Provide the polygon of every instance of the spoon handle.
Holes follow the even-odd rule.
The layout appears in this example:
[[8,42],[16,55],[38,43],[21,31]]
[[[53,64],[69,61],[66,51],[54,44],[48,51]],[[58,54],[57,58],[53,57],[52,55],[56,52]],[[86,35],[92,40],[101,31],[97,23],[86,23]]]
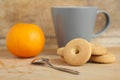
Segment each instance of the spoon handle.
[[52,66],[51,68],[62,71],[67,72],[72,74],[79,75],[79,72],[77,71],[65,68],[63,68]]
[[79,72],[77,71],[65,68],[62,68],[54,66],[50,63],[49,62],[48,60],[44,61],[52,68],[57,70],[67,72],[72,74],[79,75]]
[[49,65],[49,67],[50,67],[57,70],[67,72],[72,74],[79,75],[79,72],[77,71],[65,68],[62,68],[54,66],[50,63],[49,64],[49,59],[45,58],[41,58],[43,59],[36,59],[32,61],[32,64],[41,64],[39,65],[44,64],[45,64],[45,63]]

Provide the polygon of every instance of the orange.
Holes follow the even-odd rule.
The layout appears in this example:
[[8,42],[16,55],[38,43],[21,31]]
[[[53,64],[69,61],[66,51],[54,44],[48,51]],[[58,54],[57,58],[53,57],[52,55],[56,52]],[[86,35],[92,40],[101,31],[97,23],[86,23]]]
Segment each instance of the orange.
[[17,24],[12,27],[11,27],[6,36],[6,45],[9,51],[13,54],[19,57],[27,58],[29,57],[33,57],[39,54],[42,50],[44,48],[45,40],[44,34],[41,28],[36,25],[32,24],[18,23],[20,24]]

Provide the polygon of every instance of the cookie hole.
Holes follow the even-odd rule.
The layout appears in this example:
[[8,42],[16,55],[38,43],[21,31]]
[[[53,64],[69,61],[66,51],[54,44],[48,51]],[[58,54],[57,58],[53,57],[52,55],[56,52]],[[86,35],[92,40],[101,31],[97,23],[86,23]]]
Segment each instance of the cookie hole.
[[79,50],[77,48],[75,51],[75,54],[78,54],[79,52]]

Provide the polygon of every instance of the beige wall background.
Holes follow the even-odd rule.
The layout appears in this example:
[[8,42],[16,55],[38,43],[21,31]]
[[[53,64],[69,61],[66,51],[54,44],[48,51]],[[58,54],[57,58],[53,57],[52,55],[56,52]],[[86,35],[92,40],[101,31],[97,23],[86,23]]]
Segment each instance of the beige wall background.
[[[0,49],[5,48],[5,36],[9,28],[13,25],[20,22],[31,23],[37,24],[37,25],[41,26],[45,34],[46,40],[46,47],[57,47],[56,39],[55,35],[54,28],[51,15],[50,8],[53,6],[89,6],[96,6],[100,9],[103,9],[109,12],[111,16],[111,24],[109,30],[105,33],[99,37],[98,37],[94,39],[93,38],[93,42],[99,43],[104,45],[107,46],[120,46],[120,4],[119,6],[120,0],[0,0]],[[95,32],[101,30],[102,26],[104,26],[105,22],[105,19],[103,15],[102,14],[97,17],[97,22],[95,28]]]

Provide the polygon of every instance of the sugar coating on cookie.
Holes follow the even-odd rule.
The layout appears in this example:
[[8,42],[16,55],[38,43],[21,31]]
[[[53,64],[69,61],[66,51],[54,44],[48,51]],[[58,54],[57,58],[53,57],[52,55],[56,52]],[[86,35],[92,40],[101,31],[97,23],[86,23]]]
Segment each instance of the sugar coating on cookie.
[[91,44],[92,51],[92,55],[102,55],[106,54],[107,50],[105,47],[99,44]]
[[106,64],[115,62],[116,59],[114,54],[108,52],[104,55],[98,56],[91,56],[90,60],[88,61],[94,62]]
[[85,64],[89,59],[91,55],[91,47],[88,42],[88,41],[85,40],[80,38],[75,38],[77,39],[74,39],[68,42],[63,51],[63,55],[65,62],[69,64],[70,65],[76,65],[76,66]]

